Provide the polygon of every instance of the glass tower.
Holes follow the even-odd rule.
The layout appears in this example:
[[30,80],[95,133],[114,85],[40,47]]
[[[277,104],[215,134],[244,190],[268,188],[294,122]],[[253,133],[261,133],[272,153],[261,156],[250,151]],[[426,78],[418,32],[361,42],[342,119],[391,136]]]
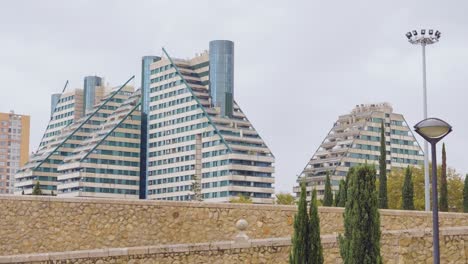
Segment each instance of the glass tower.
[[221,115],[224,116],[232,116],[233,110],[234,82],[234,42],[227,40],[214,40],[209,43],[209,64],[210,86],[210,93],[213,106],[220,107]]
[[52,94],[51,97],[51,116],[52,116],[55,110],[55,108],[60,99],[61,95],[62,94],[56,93],[58,94]]
[[84,80],[84,108],[85,112],[86,112],[93,109],[95,102],[96,87],[98,86],[102,86],[102,78],[97,76],[86,76]]
[[147,160],[148,150],[148,121],[149,105],[150,83],[151,81],[150,76],[151,74],[150,65],[155,62],[159,61],[162,58],[158,56],[145,56],[142,58],[141,87],[141,99],[142,103],[141,112],[141,144],[140,167],[140,188],[139,199],[146,199],[147,195],[147,172],[148,164]]

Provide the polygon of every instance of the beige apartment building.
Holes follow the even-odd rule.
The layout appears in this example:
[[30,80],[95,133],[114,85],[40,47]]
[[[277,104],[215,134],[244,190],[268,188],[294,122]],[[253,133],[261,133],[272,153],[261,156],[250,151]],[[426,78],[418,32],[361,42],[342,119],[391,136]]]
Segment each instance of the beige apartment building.
[[139,173],[140,119],[140,91],[135,91],[133,87],[125,85],[112,88],[103,85],[101,77],[95,76],[85,77],[84,89],[76,89],[52,95],[51,114],[50,120],[39,147],[31,156],[29,162],[16,173],[15,194],[31,194],[35,184],[39,181],[41,191],[45,194],[52,194],[60,196],[69,196],[114,197],[133,198],[138,197]]
[[[307,196],[309,200],[312,191],[315,187],[319,199],[323,198],[326,174],[330,172],[332,191],[337,192],[340,180],[345,178],[350,167],[362,164],[375,164],[378,173],[378,166],[380,155],[380,148],[381,126],[383,121],[385,130],[387,171],[393,168],[404,168],[408,166],[421,166],[424,160],[423,152],[402,114],[394,113],[390,104],[386,103],[364,104],[358,105],[348,114],[340,116],[333,126],[300,175],[296,182],[306,182]],[[294,187],[294,192],[298,195],[300,191],[299,185]]]
[[101,78],[96,76],[86,76],[83,88],[52,95],[51,119],[39,148],[31,157],[30,161],[16,174],[16,193],[31,194],[35,184],[39,181],[42,193],[63,196],[156,199],[161,200],[202,200],[208,202],[227,202],[241,195],[249,197],[253,203],[274,203],[274,156],[234,99],[234,43],[226,40],[210,41],[210,49],[189,59],[172,59],[163,48],[163,56],[144,56],[142,62],[142,86],[138,91],[127,85],[111,89],[103,85]]
[[22,115],[16,114],[12,111],[8,113],[0,113],[0,194],[13,194],[14,190],[14,176],[19,169],[28,161],[29,149],[30,127],[30,117],[26,115]]
[[154,59],[149,66],[150,82],[149,86],[148,143],[148,175],[147,198],[162,200],[202,200],[208,202],[226,202],[240,195],[250,197],[254,203],[273,203],[274,185],[274,156],[234,99],[234,43],[226,40],[210,41],[210,49],[190,59],[171,58],[164,50],[164,57]]

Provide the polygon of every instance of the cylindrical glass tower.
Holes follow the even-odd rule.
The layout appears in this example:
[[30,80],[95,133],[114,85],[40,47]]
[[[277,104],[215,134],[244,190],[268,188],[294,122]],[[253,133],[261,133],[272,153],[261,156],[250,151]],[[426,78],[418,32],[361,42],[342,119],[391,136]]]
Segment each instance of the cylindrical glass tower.
[[96,87],[97,86],[101,86],[102,84],[102,78],[97,76],[86,76],[84,79],[84,111],[85,113],[90,110],[93,109],[95,103]]
[[234,42],[227,40],[214,40],[209,43],[209,63],[210,93],[213,106],[220,107],[222,116],[231,116],[233,112],[234,84]]
[[55,94],[52,94],[51,97],[51,117],[53,114],[55,109],[57,104],[58,104],[59,99],[60,101],[61,94],[57,94],[59,93]]

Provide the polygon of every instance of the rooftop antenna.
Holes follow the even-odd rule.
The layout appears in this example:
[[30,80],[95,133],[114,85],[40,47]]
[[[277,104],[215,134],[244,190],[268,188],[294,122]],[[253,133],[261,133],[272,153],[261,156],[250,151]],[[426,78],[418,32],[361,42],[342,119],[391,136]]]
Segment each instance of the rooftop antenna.
[[68,85],[69,81],[70,80],[67,80],[62,91],[62,93],[64,93]]

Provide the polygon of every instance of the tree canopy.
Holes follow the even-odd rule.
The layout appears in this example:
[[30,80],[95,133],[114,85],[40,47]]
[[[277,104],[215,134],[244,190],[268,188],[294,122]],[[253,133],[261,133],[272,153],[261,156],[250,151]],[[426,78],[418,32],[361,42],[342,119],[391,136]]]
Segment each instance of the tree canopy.
[[[448,200],[449,211],[456,212],[463,212],[463,181],[460,174],[450,167],[447,167],[447,178]],[[388,176],[388,200],[390,209],[398,209],[402,208],[402,191],[405,175],[405,169],[395,168],[394,167]],[[412,170],[413,190],[414,196],[413,198],[415,210],[425,210],[424,183],[424,170],[417,167],[413,167]],[[440,183],[441,171],[441,166],[438,167],[438,179]]]
[[38,181],[36,181],[36,183],[33,189],[32,194],[33,195],[43,195],[42,190],[40,188],[40,182]]
[[293,205],[295,204],[295,200],[294,196],[288,193],[278,193],[280,194],[276,194],[276,204],[285,205]]
[[233,198],[228,202],[233,203],[237,203],[252,204],[253,202],[251,198],[247,196],[239,194],[237,198]]

